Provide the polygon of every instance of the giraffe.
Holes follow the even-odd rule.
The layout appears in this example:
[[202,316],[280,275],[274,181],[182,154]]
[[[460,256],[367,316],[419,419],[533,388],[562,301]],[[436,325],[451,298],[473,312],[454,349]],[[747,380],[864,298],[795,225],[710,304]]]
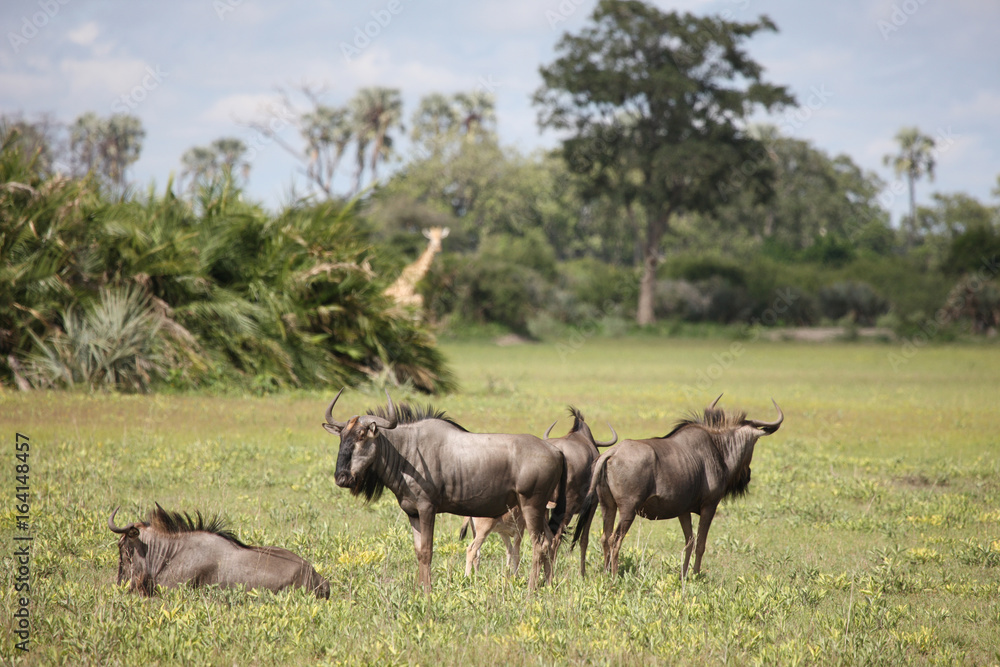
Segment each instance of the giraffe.
[[423,230],[423,234],[429,241],[427,248],[416,261],[406,267],[394,283],[384,291],[385,295],[393,299],[398,306],[411,306],[418,310],[423,307],[423,296],[415,292],[415,285],[427,274],[436,253],[440,251],[442,246],[442,240],[448,236],[450,228],[434,227]]

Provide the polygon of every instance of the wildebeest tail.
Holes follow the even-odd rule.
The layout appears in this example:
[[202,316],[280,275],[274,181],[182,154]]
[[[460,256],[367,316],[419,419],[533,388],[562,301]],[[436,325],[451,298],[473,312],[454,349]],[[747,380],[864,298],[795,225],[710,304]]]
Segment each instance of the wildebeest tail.
[[465,517],[462,525],[460,529],[459,538],[463,540],[465,539],[468,532],[470,525],[472,528],[472,532],[475,539],[476,533],[474,521],[472,517]]
[[590,523],[586,518],[591,518],[596,511],[597,505],[597,498],[596,489],[599,484],[605,483],[606,479],[606,465],[609,458],[613,453],[614,449],[602,455],[595,461],[592,473],[591,482],[587,495],[582,503],[576,528],[570,549],[572,550],[582,535],[585,526],[589,527]]
[[555,509],[554,507],[551,513],[549,521],[549,529],[558,541],[558,537],[564,529],[568,518],[566,512],[567,501],[566,492],[568,481],[568,468],[565,460],[563,457]]

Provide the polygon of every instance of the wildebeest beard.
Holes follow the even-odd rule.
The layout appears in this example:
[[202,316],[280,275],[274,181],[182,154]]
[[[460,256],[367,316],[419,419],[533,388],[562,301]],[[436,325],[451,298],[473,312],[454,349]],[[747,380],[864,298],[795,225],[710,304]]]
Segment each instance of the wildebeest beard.
[[[379,459],[383,457],[386,451],[396,451],[381,432],[376,431],[375,437],[376,456],[370,465],[359,475],[354,476],[349,490],[353,496],[363,495],[366,503],[379,499],[384,491],[385,486],[376,470],[376,465]],[[352,460],[355,441],[342,443],[342,447],[347,444],[346,456],[338,457],[337,470],[335,476],[341,472],[349,474]]]

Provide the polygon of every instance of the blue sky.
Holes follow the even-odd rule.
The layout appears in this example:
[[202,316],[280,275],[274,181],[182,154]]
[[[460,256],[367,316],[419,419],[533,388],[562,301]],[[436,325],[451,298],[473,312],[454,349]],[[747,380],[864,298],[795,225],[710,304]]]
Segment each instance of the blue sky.
[[[281,137],[295,143],[295,129],[281,118],[278,89],[294,90],[302,84],[324,89],[327,103],[344,104],[361,86],[391,86],[402,90],[407,120],[423,94],[485,88],[495,93],[501,141],[525,151],[556,145],[556,136],[538,131],[530,97],[540,84],[539,66],[553,61],[559,36],[583,27],[597,0],[489,0],[473,3],[421,0],[265,3],[258,0],[208,0],[165,3],[70,0],[5,0],[0,7],[0,112],[51,113],[66,123],[88,110],[105,116],[124,109],[140,117],[147,132],[142,157],[130,172],[136,183],[163,185],[171,172],[178,172],[183,151],[223,136],[238,136],[254,148],[249,192],[270,205],[283,201],[296,177],[296,163],[279,147],[246,126],[251,120],[272,118]],[[765,13],[778,25],[779,33],[758,35],[747,47],[765,68],[768,81],[789,86],[802,106],[768,118],[787,134],[807,140],[831,154],[845,153],[892,184],[893,177],[881,157],[894,150],[893,136],[903,125],[915,125],[929,135],[941,137],[936,181],[919,185],[918,201],[928,202],[930,191],[965,192],[989,202],[1000,171],[1000,4],[992,0],[848,0],[838,3],[808,3],[791,0],[656,1],[661,8],[724,15],[745,22]],[[883,193],[883,202],[896,215],[905,210],[906,196],[898,186]],[[348,59],[343,52],[366,27],[374,36]]]

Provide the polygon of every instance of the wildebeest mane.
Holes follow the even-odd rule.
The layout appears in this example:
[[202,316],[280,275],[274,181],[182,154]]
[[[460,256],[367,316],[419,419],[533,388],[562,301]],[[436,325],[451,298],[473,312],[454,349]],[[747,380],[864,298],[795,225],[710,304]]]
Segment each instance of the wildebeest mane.
[[705,409],[703,416],[692,412],[689,417],[679,420],[672,430],[662,437],[669,438],[685,428],[692,426],[700,426],[710,430],[717,431],[737,428],[745,424],[746,412],[727,412],[721,408]]
[[[737,412],[730,412],[717,408],[704,410],[703,416],[693,413],[688,417],[679,421],[671,431],[663,438],[668,438],[689,427],[700,427],[711,432],[712,449],[717,463],[721,470],[725,468],[725,460],[719,437],[730,437],[733,431],[746,424],[746,413],[741,411]],[[725,490],[723,498],[744,496],[747,492],[751,477],[751,470],[749,465],[743,465],[737,472]]]
[[[445,410],[438,410],[429,404],[425,406],[412,406],[406,403],[394,405],[398,424],[411,424],[426,420],[434,419],[444,421],[464,432],[469,431],[447,416]],[[367,411],[368,415],[376,416],[389,419],[387,406],[378,406]]]
[[196,511],[195,517],[191,517],[188,513],[171,512],[166,510],[156,503],[155,508],[150,514],[149,523],[153,528],[163,533],[172,534],[188,533],[201,531],[215,534],[241,547],[248,548],[226,524],[218,515],[206,520],[200,512]]
[[584,416],[582,414],[578,409],[571,405],[567,407],[569,414],[575,419],[569,433],[574,433],[580,430],[585,424]]

